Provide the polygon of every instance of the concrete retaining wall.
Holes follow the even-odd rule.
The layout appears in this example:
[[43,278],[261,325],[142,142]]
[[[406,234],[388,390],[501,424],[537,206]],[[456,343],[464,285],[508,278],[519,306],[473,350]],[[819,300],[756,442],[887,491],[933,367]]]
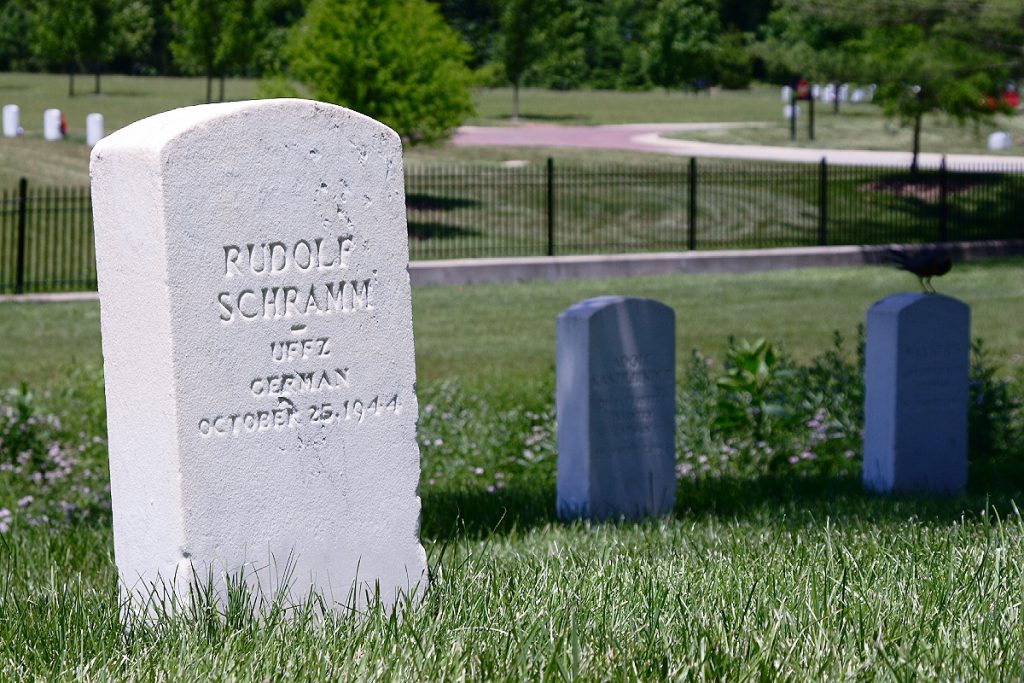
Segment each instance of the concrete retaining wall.
[[[888,263],[886,249],[905,245],[882,245],[878,246],[847,246],[629,254],[413,261],[409,268],[413,285],[460,285],[482,283],[523,282],[540,279],[549,280],[630,277],[688,273],[741,273],[809,267],[852,266]],[[1024,240],[945,243],[956,261],[972,261],[989,258],[1024,254]]]

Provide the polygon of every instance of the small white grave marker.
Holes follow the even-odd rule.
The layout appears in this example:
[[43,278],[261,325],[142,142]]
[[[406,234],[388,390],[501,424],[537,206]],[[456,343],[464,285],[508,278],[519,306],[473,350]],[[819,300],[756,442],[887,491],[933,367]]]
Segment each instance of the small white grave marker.
[[992,151],[1000,151],[1012,148],[1013,144],[1013,137],[1009,132],[1003,131],[998,131],[991,133],[988,137],[988,148]]
[[289,603],[303,600],[313,589],[331,605],[361,605],[375,589],[386,604],[425,588],[426,556],[419,542],[419,454],[415,436],[417,413],[402,153],[399,137],[384,125],[348,109],[311,101],[286,99],[196,106],[156,115],[115,132],[94,147],[91,163],[106,387],[116,564],[128,594],[142,602],[154,585],[184,595],[193,574],[221,589],[228,578],[241,576],[266,596],[283,593]]
[[9,104],[3,106],[2,117],[2,131],[4,137],[15,137],[19,135],[20,121],[20,108],[14,104]]
[[967,481],[967,443],[968,373],[970,338],[970,311],[966,304],[954,298],[936,294],[902,293],[887,297],[870,307],[867,320],[865,385],[864,483],[871,491],[886,492],[956,493],[963,490]]
[[793,93],[793,87],[784,84],[780,90],[781,101],[784,103],[790,103]]
[[801,113],[801,109],[800,105],[788,105],[784,107],[783,112],[784,118],[789,119],[793,118],[794,114],[798,119]]
[[48,141],[55,141],[63,138],[63,133],[61,129],[61,110],[52,108],[44,111],[44,139]]
[[675,313],[666,305],[649,299],[607,296],[580,301],[559,315],[557,322],[557,376],[558,456],[557,507],[560,518],[634,518],[671,513],[675,499]]
[[86,118],[87,144],[94,147],[104,136],[104,116],[100,113],[89,113]]

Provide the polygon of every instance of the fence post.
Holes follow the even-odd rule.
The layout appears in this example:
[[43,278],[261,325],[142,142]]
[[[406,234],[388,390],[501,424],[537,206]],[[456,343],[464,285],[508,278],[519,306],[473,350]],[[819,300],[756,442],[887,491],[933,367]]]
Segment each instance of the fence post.
[[27,178],[21,177],[19,183],[18,209],[17,224],[17,254],[15,294],[21,294],[24,292],[26,245],[27,192]]
[[815,140],[815,113],[813,92],[808,99],[808,108],[809,112],[808,121],[808,138],[811,142]]
[[939,170],[939,188],[940,192],[939,201],[939,233],[938,238],[940,242],[948,241],[948,178],[946,162],[946,157],[944,154],[941,159]]
[[797,99],[796,98],[796,91],[795,87],[791,93],[790,102],[790,140],[795,141],[797,137],[796,106]]
[[818,236],[818,245],[823,246],[828,246],[828,170],[826,158],[822,157],[819,168],[819,213]]
[[697,249],[696,229],[697,211],[696,199],[697,189],[697,161],[696,157],[691,157],[689,163],[688,186],[689,193],[688,210],[688,249],[692,251]]
[[547,256],[553,256],[555,252],[554,239],[555,220],[554,213],[554,165],[553,158],[549,157],[547,160],[547,230]]

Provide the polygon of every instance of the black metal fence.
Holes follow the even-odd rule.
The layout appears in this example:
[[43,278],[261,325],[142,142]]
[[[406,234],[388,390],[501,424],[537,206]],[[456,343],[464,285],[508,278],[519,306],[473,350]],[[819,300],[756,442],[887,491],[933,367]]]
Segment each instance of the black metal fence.
[[[911,173],[905,169],[857,166],[692,159],[637,165],[524,164],[516,167],[485,165],[412,166],[405,172],[411,258],[425,259],[712,249],[1024,238],[1024,169],[946,168]],[[23,180],[18,188],[0,195],[0,293],[94,289],[96,281],[89,188],[30,188]]]

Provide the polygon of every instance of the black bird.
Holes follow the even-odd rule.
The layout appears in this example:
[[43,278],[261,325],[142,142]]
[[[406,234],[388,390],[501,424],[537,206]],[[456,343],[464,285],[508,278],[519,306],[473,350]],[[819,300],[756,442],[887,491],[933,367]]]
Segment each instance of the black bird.
[[888,249],[889,260],[900,268],[914,274],[919,278],[923,291],[932,293],[936,291],[931,284],[932,277],[941,276],[949,272],[952,267],[952,258],[950,253],[946,248],[938,246],[914,250]]

